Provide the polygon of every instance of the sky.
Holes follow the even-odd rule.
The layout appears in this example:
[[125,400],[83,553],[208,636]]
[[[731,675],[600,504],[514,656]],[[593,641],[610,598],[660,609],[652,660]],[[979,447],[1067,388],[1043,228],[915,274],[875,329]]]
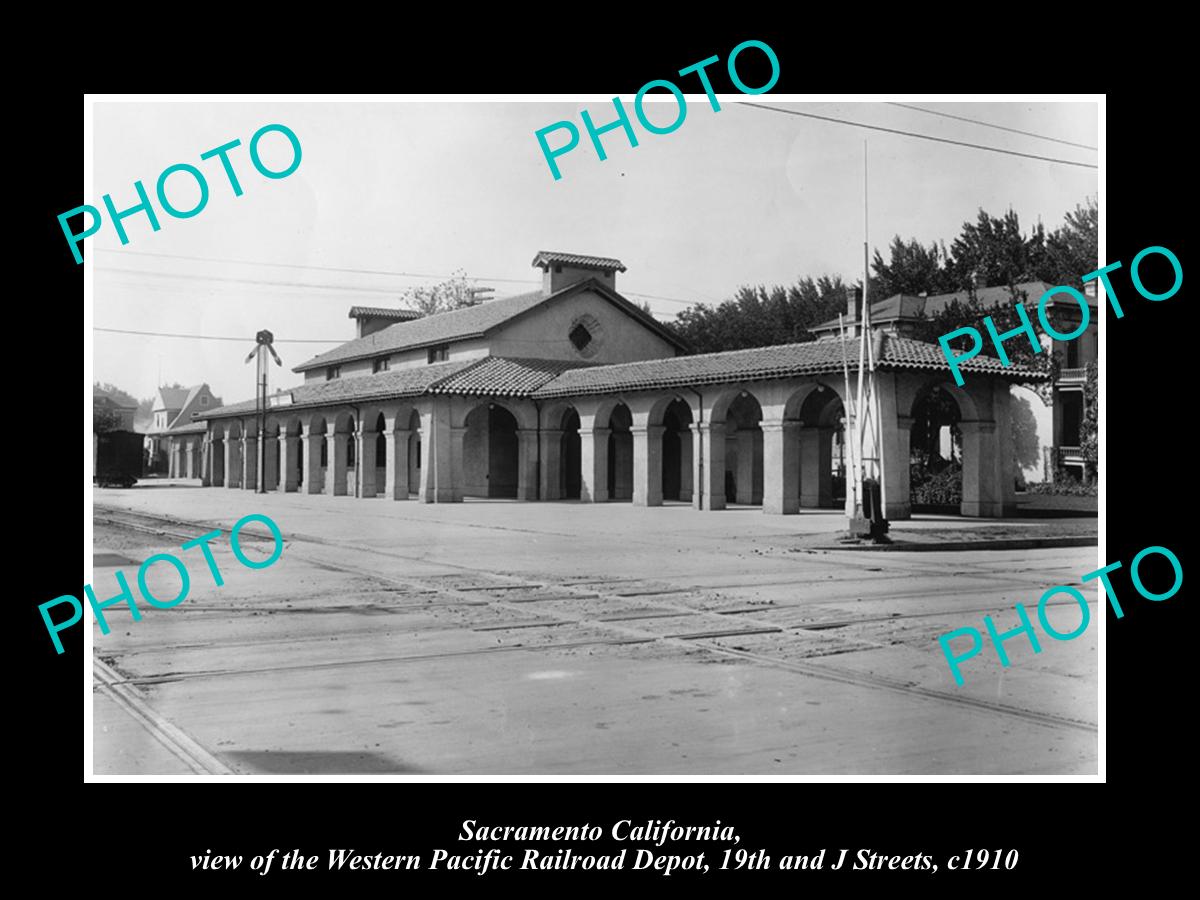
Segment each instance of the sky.
[[[110,220],[83,246],[94,268],[94,327],[235,338],[230,341],[95,332],[94,380],[111,383],[139,398],[152,396],[159,384],[206,382],[226,403],[253,397],[254,367],[243,362],[259,329],[271,329],[285,366],[271,369],[271,389],[302,382],[290,368],[354,336],[352,305],[397,306],[404,289],[441,280],[460,269],[500,297],[538,288],[541,273],[529,264],[540,249],[618,257],[628,269],[617,276],[617,290],[668,322],[690,303],[718,303],[746,284],[789,284],[804,276],[862,277],[864,138],[869,172],[868,243],[884,251],[893,236],[950,241],[981,207],[996,215],[1013,208],[1026,231],[1040,218],[1049,230],[1099,188],[1097,170],[936,142],[740,105],[737,99],[1029,154],[1096,164],[1097,152],[883,103],[791,102],[774,95],[720,95],[720,112],[702,95],[688,95],[686,118],[675,132],[655,136],[641,127],[624,97],[639,143],[633,148],[620,128],[601,136],[609,158],[598,160],[578,114],[587,108],[598,127],[616,117],[611,100],[592,98],[553,102],[95,102],[92,206],[108,193],[119,211],[138,203],[133,183],[140,179],[152,198],[159,174],[170,165],[187,162],[204,172],[210,193],[206,208],[189,219],[170,218],[153,199],[161,227],[156,233],[140,212],[124,220],[130,243],[122,246]],[[1081,144],[1099,147],[1096,103],[926,103],[915,106]],[[258,128],[276,122],[292,128],[302,145],[301,165],[287,178],[266,179],[252,167],[247,146]],[[577,124],[581,144],[557,160],[563,178],[554,180],[535,138],[535,131],[565,119]],[[201,161],[200,154],[235,139],[242,143],[229,154],[244,192],[236,198],[217,159]],[[273,132],[259,144],[265,166],[282,170],[292,158],[286,138]],[[188,174],[171,175],[167,197],[180,210],[193,207],[200,193]],[[674,99],[646,104],[650,120],[665,126],[678,113]],[[554,148],[566,137],[561,130],[548,138]]]

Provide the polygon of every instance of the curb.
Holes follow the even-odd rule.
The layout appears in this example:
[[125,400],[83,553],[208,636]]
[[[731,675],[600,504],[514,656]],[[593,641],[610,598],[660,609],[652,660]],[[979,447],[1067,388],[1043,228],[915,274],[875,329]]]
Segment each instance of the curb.
[[1094,546],[1098,546],[1098,538],[1094,536],[1066,536],[1057,538],[1004,539],[936,543],[898,542],[887,544],[853,544],[820,546],[801,549],[829,551],[834,550],[869,551],[932,552],[978,550],[1016,550]]

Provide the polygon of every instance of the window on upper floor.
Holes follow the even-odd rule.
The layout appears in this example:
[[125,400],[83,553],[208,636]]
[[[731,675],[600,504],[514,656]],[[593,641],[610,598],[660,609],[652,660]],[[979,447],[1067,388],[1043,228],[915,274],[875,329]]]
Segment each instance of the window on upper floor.
[[1078,368],[1081,366],[1080,359],[1080,345],[1078,339],[1066,343],[1066,360],[1065,364],[1066,368]]
[[381,357],[373,360],[373,364],[372,369],[373,373],[377,373],[389,371],[390,361],[388,357]]
[[333,380],[341,377],[341,369],[340,365],[328,366],[326,372],[326,380]]
[[580,351],[584,350],[592,340],[591,334],[583,324],[578,324],[569,332],[569,338],[576,349]]
[[206,406],[208,402],[208,398],[207,395],[200,395],[200,406]]
[[448,345],[444,344],[428,348],[428,363],[431,364],[448,360]]

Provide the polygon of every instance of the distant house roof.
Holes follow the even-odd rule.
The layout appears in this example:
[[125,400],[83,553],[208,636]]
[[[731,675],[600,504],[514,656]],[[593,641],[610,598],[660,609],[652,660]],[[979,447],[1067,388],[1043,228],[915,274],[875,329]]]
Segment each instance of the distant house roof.
[[626,268],[620,260],[613,258],[608,258],[543,250],[538,252],[530,265],[545,268],[552,264],[560,264],[580,268],[589,268],[608,271],[613,270],[625,272]]
[[[906,294],[897,294],[871,304],[870,313],[872,325],[880,325],[904,319],[911,320],[919,318],[923,314],[928,317],[939,314],[955,301],[965,304],[970,302],[971,291],[964,290],[956,292],[924,296]],[[1017,302],[1037,303],[1041,296],[1053,286],[1039,280],[1019,283],[1012,286],[987,287],[974,289],[975,298],[983,308],[988,309]],[[815,333],[836,331],[839,326],[838,319],[832,319],[808,329]],[[1062,303],[1067,301],[1056,297],[1050,303]],[[1089,305],[1095,307],[1095,301],[1089,297]],[[1018,296],[1014,300],[1014,291]],[[1024,294],[1023,300],[1019,295]]]
[[375,307],[359,306],[352,306],[349,311],[349,318],[367,317],[391,319],[399,321],[405,321],[419,318],[423,315],[420,311],[408,309]]
[[[379,373],[304,384],[290,391],[290,404],[272,407],[272,411],[413,397],[431,393],[486,396],[549,398],[776,379],[802,375],[842,375],[844,360],[857,360],[858,340],[834,340],[801,343],[610,365],[593,365],[589,363],[489,356],[476,359],[397,369]],[[949,367],[938,345],[879,333],[879,367],[886,371],[909,370],[946,373]],[[1020,382],[1045,380],[1048,376],[1019,365],[1004,366],[999,360],[982,354],[958,365],[965,374],[986,374]],[[216,419],[241,415],[255,411],[254,399],[208,411],[198,418]]]
[[157,410],[181,410],[188,398],[191,388],[173,388],[161,387],[158,392],[158,401],[152,409]]
[[396,323],[370,335],[352,340],[295,367],[292,371],[301,372],[333,364],[468,339],[483,337],[496,328],[512,321],[545,303],[587,290],[597,293],[676,347],[685,350],[689,348],[682,338],[616,292],[591,277],[549,294],[538,291],[492,300],[476,305]]

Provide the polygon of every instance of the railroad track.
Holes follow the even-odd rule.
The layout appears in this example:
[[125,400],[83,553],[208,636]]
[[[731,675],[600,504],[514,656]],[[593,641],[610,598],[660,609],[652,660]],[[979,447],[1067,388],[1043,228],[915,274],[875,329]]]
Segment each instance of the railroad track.
[[110,666],[95,656],[93,662],[93,691],[106,696],[141,725],[171,753],[195,773],[201,775],[230,775],[238,774],[209,752],[189,735],[159,714],[141,698],[140,694]]
[[[740,585],[690,586],[667,590],[600,589],[595,578],[573,582],[530,582],[527,577],[505,575],[458,564],[446,564],[486,583],[455,586],[442,576],[398,576],[325,558],[314,547],[389,559],[417,561],[416,557],[340,541],[299,534],[284,535],[291,555],[313,565],[403,587],[413,594],[437,592],[437,605],[480,605],[481,594],[545,590],[553,593],[543,600],[605,599],[642,609],[611,616],[565,615],[558,609],[554,618],[527,621],[526,605],[540,598],[484,597],[483,604],[518,616],[517,621],[476,626],[473,631],[497,631],[571,626],[591,628],[610,633],[612,637],[523,645],[517,644],[438,653],[363,658],[299,665],[178,672],[122,681],[130,687],[196,678],[211,678],[271,672],[391,664],[504,652],[541,652],[592,646],[654,643],[691,648],[700,647],[713,654],[795,672],[813,678],[901,694],[951,706],[1006,716],[1052,728],[1098,732],[1095,723],[921,686],[911,682],[837,668],[827,663],[783,658],[715,642],[726,638],[769,634],[794,635],[827,640],[831,630],[874,622],[897,622],[952,613],[993,611],[997,606],[847,618],[784,626],[752,618],[755,612],[789,608],[778,605],[731,610],[703,610],[662,599],[668,595],[705,593]],[[192,538],[215,525],[97,507],[95,521],[163,536]],[[660,634],[638,627],[635,622],[672,617],[698,619],[708,624],[699,630]],[[838,636],[847,646],[838,652],[886,648],[891,644]],[[961,588],[910,596],[962,596]],[[842,567],[839,562],[807,558],[814,564],[835,569]],[[765,586],[776,582],[750,582],[743,587]],[[737,616],[738,627],[729,628],[729,616]],[[884,571],[880,578],[894,579],[895,571]],[[286,638],[249,643],[287,642]]]

